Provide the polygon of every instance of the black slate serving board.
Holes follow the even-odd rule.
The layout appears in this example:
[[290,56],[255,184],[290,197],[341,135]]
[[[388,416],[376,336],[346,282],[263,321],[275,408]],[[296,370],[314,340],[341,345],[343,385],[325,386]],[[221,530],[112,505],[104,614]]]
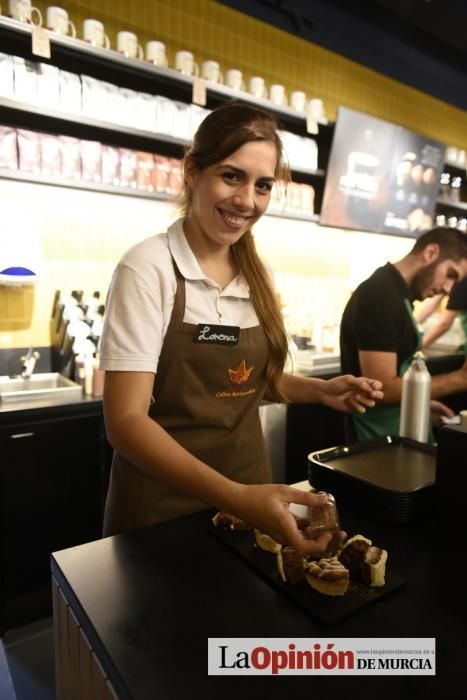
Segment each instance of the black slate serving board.
[[313,589],[306,583],[292,585],[282,581],[277,568],[276,555],[265,551],[256,545],[253,531],[237,531],[211,526],[210,531],[215,537],[234,552],[248,565],[271,585],[278,588],[311,616],[326,625],[332,625],[372,603],[379,601],[385,596],[403,586],[406,581],[386,567],[386,582],[383,587],[373,588],[351,582],[348,590],[344,596],[338,596],[334,597],[321,594]]

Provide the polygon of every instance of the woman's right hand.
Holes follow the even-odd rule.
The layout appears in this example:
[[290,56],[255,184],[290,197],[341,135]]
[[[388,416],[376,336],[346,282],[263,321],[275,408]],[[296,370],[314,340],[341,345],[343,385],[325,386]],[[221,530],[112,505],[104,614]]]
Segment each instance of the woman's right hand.
[[[277,542],[290,545],[301,554],[319,557],[323,555],[333,535],[327,532],[312,540],[305,538],[303,531],[299,529],[296,518],[289,509],[291,503],[314,507],[327,503],[327,495],[305,492],[287,485],[276,484],[254,485],[239,485],[238,500],[236,499],[234,510],[230,511],[257,529],[269,535]],[[346,533],[341,532],[342,540],[346,538]]]

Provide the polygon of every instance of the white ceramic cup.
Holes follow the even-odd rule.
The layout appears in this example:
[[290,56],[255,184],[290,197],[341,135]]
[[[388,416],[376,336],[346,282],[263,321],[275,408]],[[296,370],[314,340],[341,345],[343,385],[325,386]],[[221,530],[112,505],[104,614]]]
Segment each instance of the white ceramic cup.
[[307,110],[309,115],[317,122],[321,120],[324,116],[324,109],[323,100],[319,98],[313,98],[308,101],[307,106]]
[[36,24],[41,27],[42,23],[42,16],[40,10],[31,5],[31,0],[8,0],[8,13],[11,18],[28,23],[33,23],[33,16],[35,16],[37,20]]
[[448,146],[446,149],[446,160],[451,162],[452,163],[456,163],[458,155],[458,148],[453,146]]
[[110,40],[105,32],[103,23],[95,19],[85,19],[83,22],[83,38],[92,45],[98,47],[110,48]]
[[201,69],[201,75],[203,78],[212,82],[223,83],[223,76],[218,62],[213,60],[208,60],[203,62]]
[[287,97],[285,91],[285,87],[281,84],[274,84],[270,86],[269,97],[270,101],[277,105],[284,106],[287,104]]
[[460,425],[467,428],[467,410],[461,410],[459,414],[460,418]]
[[67,11],[61,7],[51,6],[46,9],[46,28],[62,35],[68,35],[68,32],[74,39],[76,36],[76,31],[74,23],[69,18]]
[[265,84],[265,80],[260,76],[254,76],[250,78],[248,85],[248,91],[256,97],[263,98],[267,98],[267,89]]
[[189,51],[185,50],[181,50],[176,53],[175,58],[175,69],[186,75],[199,75],[199,68],[197,63],[195,62],[193,53]]
[[156,40],[153,40],[146,43],[145,52],[146,60],[156,65],[167,67],[168,66],[168,62],[166,54],[166,47],[164,43]]
[[226,72],[225,77],[225,84],[233,89],[237,90],[241,90],[245,89],[245,85],[243,79],[242,72],[237,69],[231,69]]
[[290,105],[296,110],[302,112],[306,112],[306,96],[305,92],[301,91],[295,91],[291,93],[290,101]]
[[143,57],[143,48],[139,45],[137,35],[132,32],[126,31],[121,31],[117,33],[117,50],[126,56],[126,57],[142,59]]

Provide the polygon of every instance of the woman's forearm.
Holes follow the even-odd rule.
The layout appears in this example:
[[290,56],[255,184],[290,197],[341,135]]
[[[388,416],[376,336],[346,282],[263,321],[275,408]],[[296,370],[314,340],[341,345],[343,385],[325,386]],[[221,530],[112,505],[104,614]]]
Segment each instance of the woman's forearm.
[[280,390],[287,402],[292,403],[321,403],[326,390],[326,381],[318,378],[306,377],[284,373],[280,383]]

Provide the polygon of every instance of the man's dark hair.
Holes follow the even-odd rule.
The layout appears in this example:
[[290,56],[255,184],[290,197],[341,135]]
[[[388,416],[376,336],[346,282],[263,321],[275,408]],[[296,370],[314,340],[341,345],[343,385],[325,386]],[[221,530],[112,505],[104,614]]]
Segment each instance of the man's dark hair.
[[411,251],[411,254],[419,254],[425,249],[427,245],[435,243],[440,246],[440,254],[437,263],[447,259],[458,261],[464,258],[467,259],[467,235],[456,229],[445,227],[435,227],[421,235],[416,241]]

